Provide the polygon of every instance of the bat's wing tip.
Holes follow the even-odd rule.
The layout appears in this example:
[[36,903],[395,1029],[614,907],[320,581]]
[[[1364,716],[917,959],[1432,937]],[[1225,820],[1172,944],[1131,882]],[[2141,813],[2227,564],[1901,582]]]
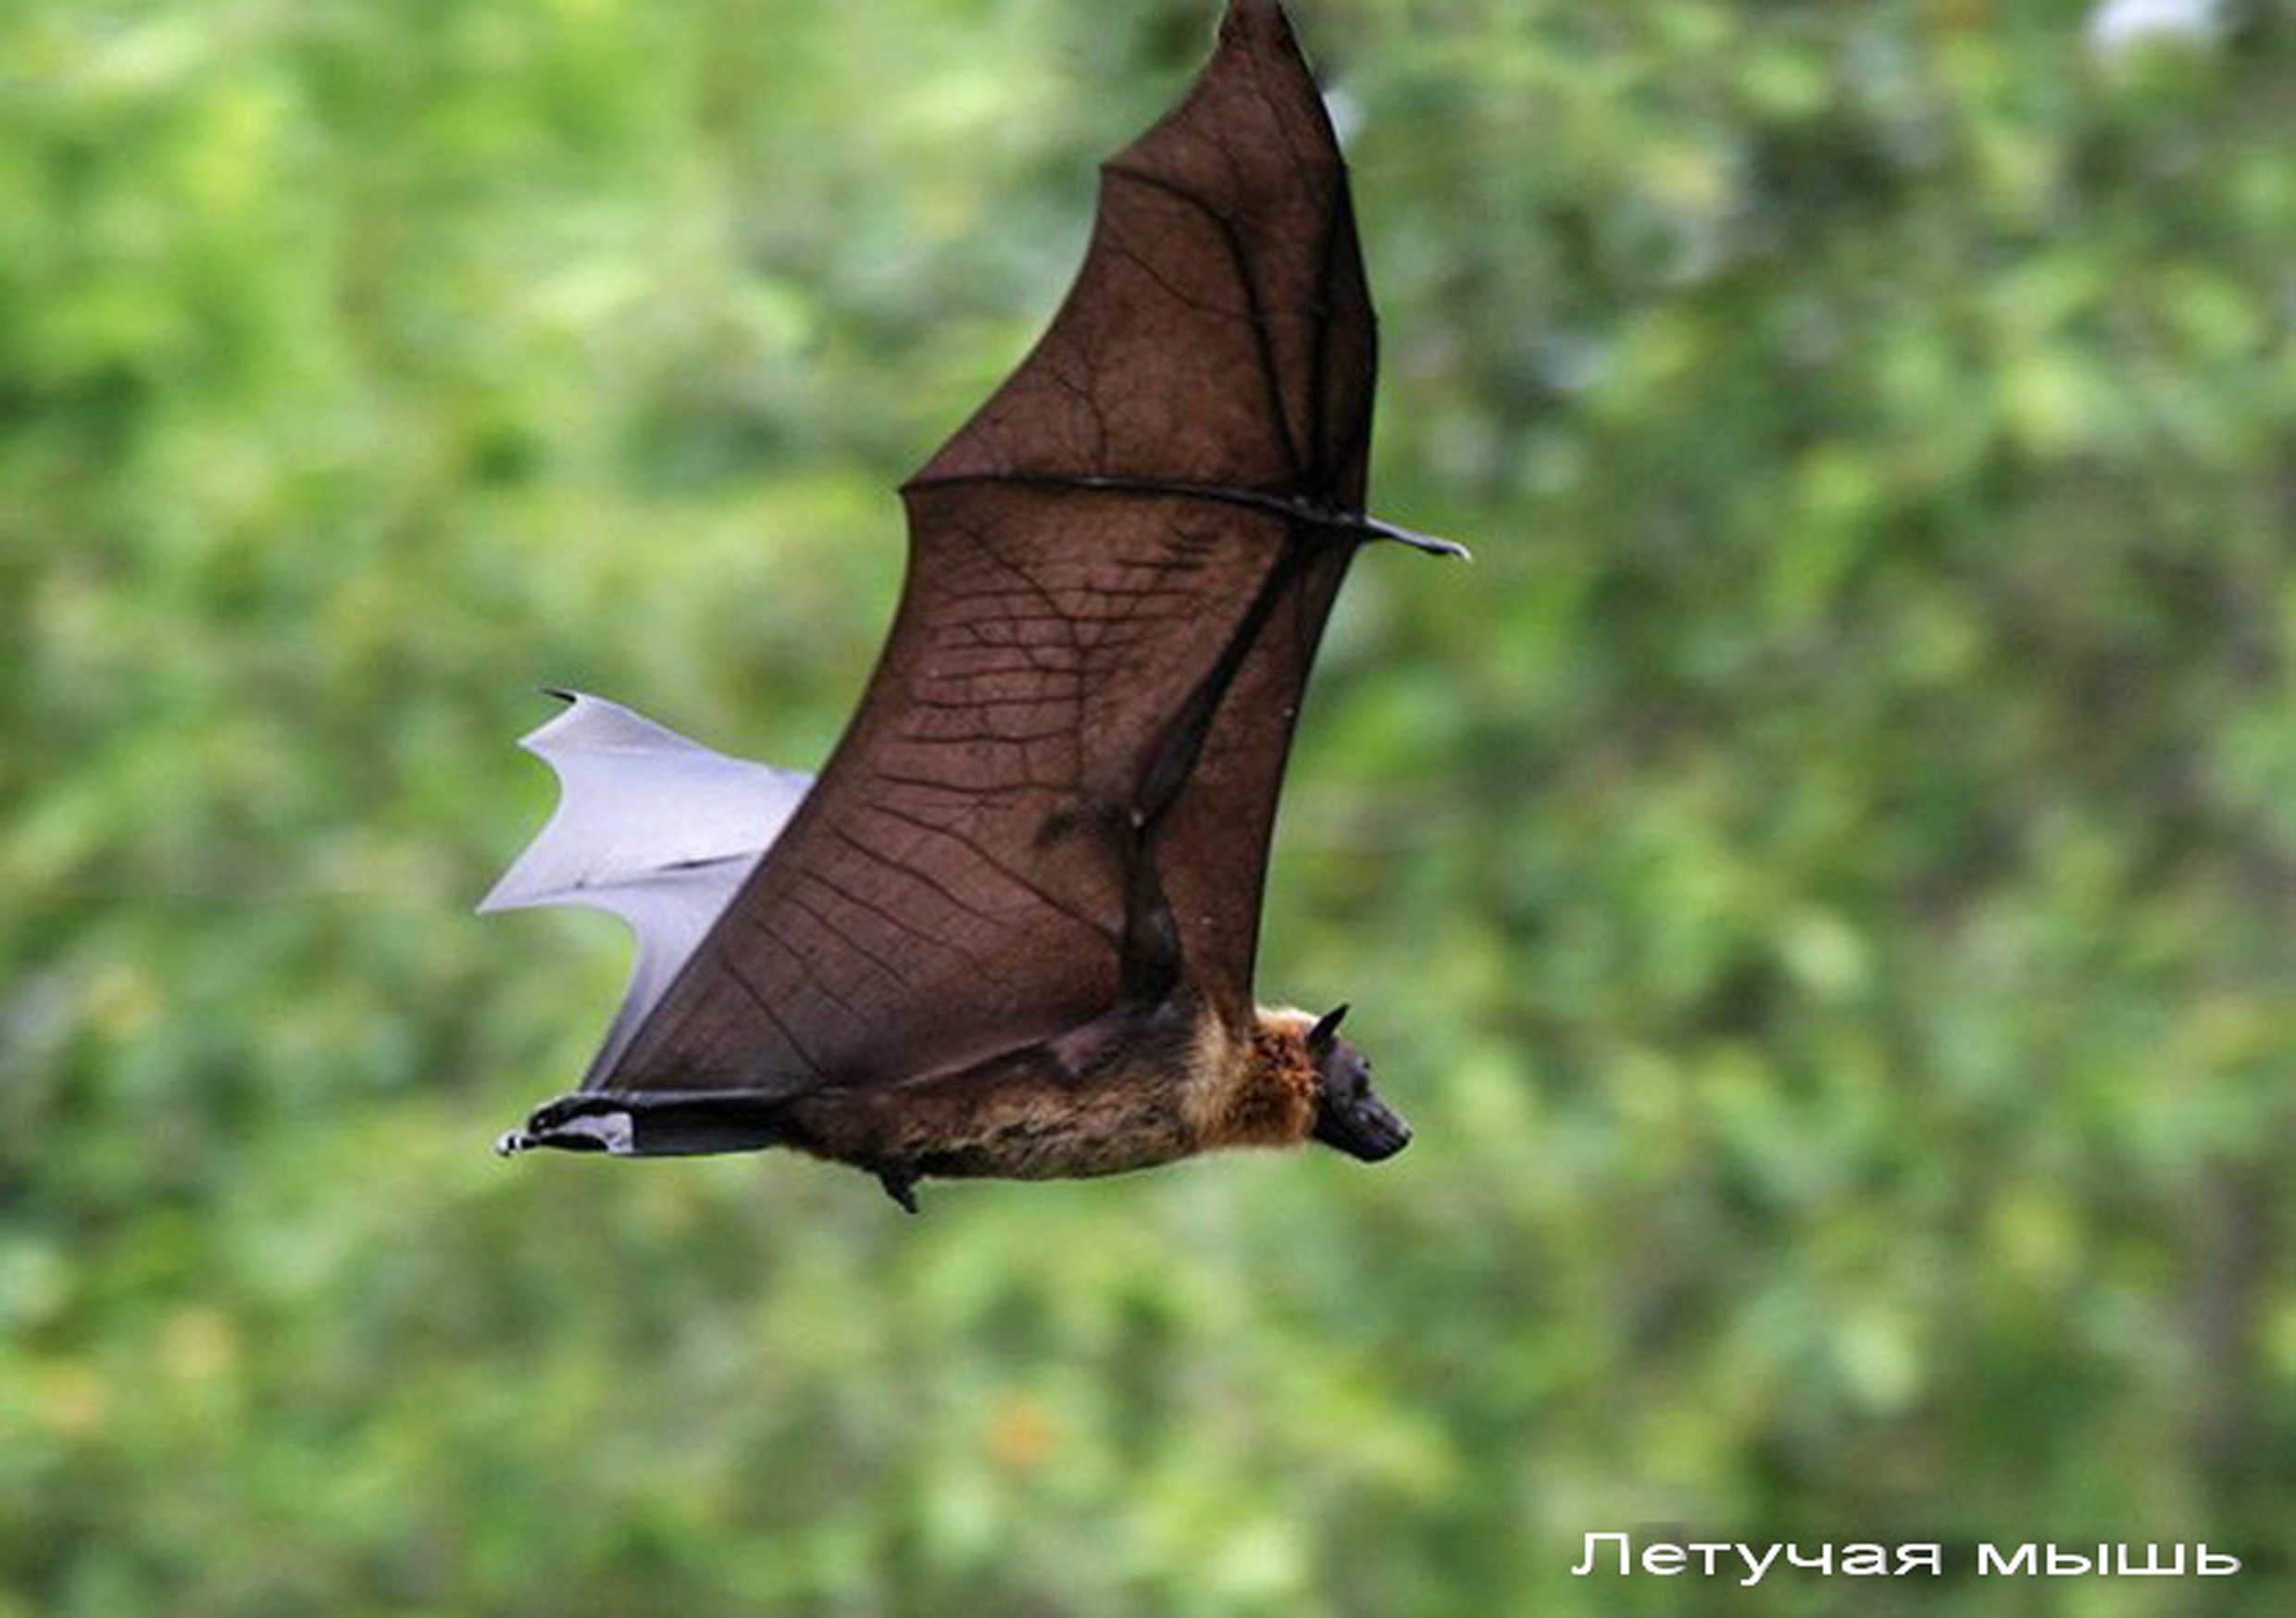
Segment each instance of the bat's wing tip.
[[1301,56],[1300,47],[1289,19],[1279,0],[1231,0],[1219,24],[1217,38],[1221,48],[1251,54]]
[[558,758],[570,751],[635,750],[695,747],[694,743],[622,704],[573,688],[547,686],[537,689],[564,704],[564,708],[519,740],[519,745],[557,767]]
[[1290,23],[1279,0],[1230,0],[1219,30],[1224,39],[1243,38],[1254,44],[1279,43],[1291,37]]

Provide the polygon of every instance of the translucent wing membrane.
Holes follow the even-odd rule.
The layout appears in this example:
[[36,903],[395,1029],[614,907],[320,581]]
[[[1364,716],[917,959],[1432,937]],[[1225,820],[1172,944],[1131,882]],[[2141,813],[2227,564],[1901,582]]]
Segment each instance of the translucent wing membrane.
[[609,1069],[805,795],[813,778],[719,754],[609,701],[569,691],[567,710],[520,741],[551,766],[560,781],[560,801],[544,828],[479,905],[482,913],[548,904],[582,905],[607,911],[630,924],[636,944],[631,978],[605,1039],[589,1069],[593,1079]]

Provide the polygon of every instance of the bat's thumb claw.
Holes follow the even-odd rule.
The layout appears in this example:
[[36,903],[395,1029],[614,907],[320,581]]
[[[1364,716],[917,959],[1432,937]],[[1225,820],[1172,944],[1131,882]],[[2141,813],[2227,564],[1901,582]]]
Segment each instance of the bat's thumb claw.
[[1454,541],[1408,529],[1366,515],[1358,517],[1353,525],[1369,538],[1395,542],[1428,554],[1471,561],[1472,554],[1466,545]]

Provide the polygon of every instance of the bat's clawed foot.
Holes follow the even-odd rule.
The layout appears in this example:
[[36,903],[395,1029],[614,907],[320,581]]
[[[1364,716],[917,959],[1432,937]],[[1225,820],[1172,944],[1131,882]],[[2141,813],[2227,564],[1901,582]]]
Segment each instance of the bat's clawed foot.
[[631,1118],[628,1109],[605,1097],[591,1095],[563,1097],[532,1111],[522,1128],[505,1132],[497,1139],[494,1149],[498,1156],[507,1157],[542,1148],[593,1152],[630,1153],[633,1144]]
[[914,1215],[919,1213],[919,1204],[914,1189],[919,1177],[916,1173],[902,1166],[889,1165],[877,1168],[877,1176],[885,1191],[905,1213]]

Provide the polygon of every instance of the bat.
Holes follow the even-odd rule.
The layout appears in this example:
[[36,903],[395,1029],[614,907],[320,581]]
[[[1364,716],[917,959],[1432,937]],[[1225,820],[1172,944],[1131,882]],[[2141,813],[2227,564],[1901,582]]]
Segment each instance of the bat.
[[1371,1086],[1369,1061],[1337,1032],[1342,1014],[1260,1008],[1253,981],[1269,838],[1294,723],[1321,629],[1357,547],[1377,539],[1450,555],[1464,548],[1369,518],[1363,510],[1376,368],[1375,328],[1342,162],[1314,81],[1276,0],[1230,0],[1212,58],[1181,103],[1105,164],[1087,257],[1049,329],[1013,375],[902,489],[911,542],[894,623],[855,715],[817,779],[723,756],[601,698],[562,691],[566,710],[523,741],[560,777],[559,806],[480,909],[575,902],[621,915],[638,938],[630,989],[578,1090],[537,1109],[498,1145],[659,1156],[787,1148],[867,1170],[910,1213],[924,1177],[1080,1178],[1156,1165],[1213,1149],[1321,1143],[1371,1163],[1402,1150],[1411,1131]]

